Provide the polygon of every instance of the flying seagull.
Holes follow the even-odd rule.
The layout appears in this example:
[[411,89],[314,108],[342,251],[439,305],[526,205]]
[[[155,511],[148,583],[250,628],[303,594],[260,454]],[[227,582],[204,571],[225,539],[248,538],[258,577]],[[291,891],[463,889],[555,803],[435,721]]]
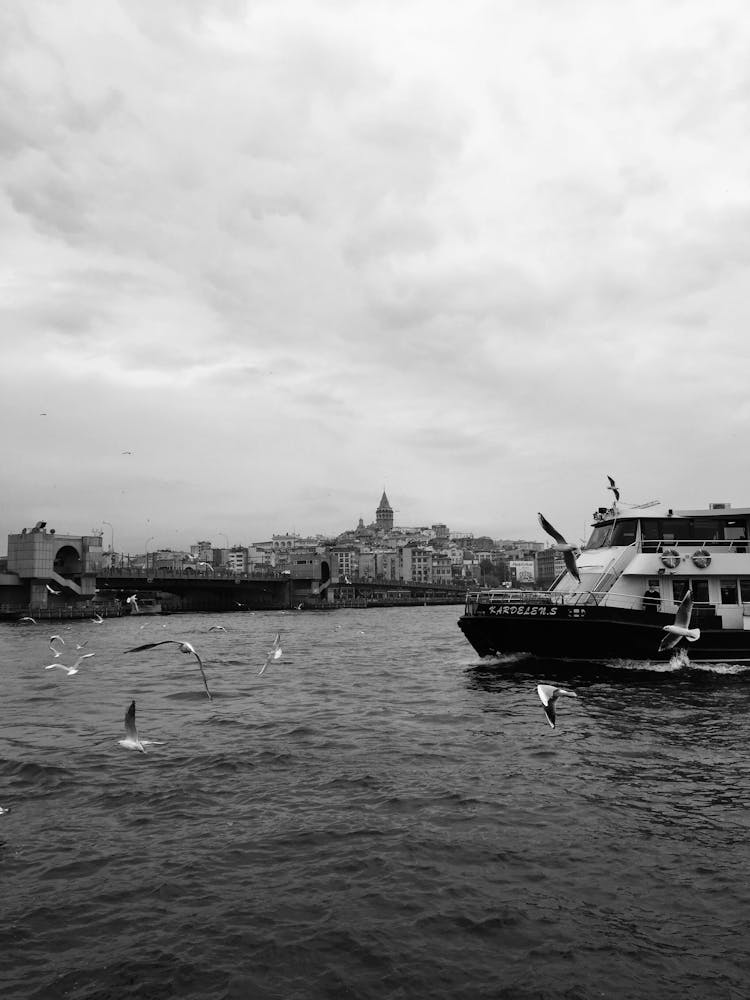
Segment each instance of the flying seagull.
[[226,631],[225,627],[220,625],[211,625],[207,631]]
[[126,598],[126,603],[132,605],[132,610],[137,613],[139,612],[139,609],[137,601],[137,596],[138,595],[134,594]]
[[19,623],[24,622],[28,622],[34,624],[36,624],[36,620],[32,617],[28,616],[24,616],[19,619],[18,620]]
[[104,618],[97,613],[94,613],[94,617],[91,619],[93,623],[100,624],[104,622]]
[[681,638],[685,638],[690,642],[696,642],[700,637],[700,628],[689,628],[693,605],[692,591],[688,590],[677,610],[674,623],[663,627],[668,634],[662,639],[659,648],[659,652],[672,648],[678,644]]
[[576,563],[575,554],[578,550],[577,546],[567,543],[565,539],[546,519],[539,511],[538,516],[542,528],[546,532],[555,540],[556,544],[552,546],[553,549],[562,552],[566,567],[573,577],[580,583],[580,578]]
[[51,669],[56,667],[65,670],[68,676],[77,674],[79,666],[84,659],[94,656],[94,653],[87,653],[81,655],[70,667],[62,663],[58,663],[56,662],[45,666],[45,669]]
[[123,651],[126,653],[148,650],[164,644],[176,644],[181,652],[187,654],[192,654],[196,659],[201,673],[208,698],[212,701],[212,695],[209,689],[201,658],[191,643],[186,641],[185,640],[164,640],[157,642],[145,644]]
[[60,656],[62,651],[57,649],[54,645],[54,640],[59,640],[64,646],[65,642],[62,636],[56,634],[51,636],[49,640],[49,647],[52,652],[56,658]]
[[46,584],[46,589],[52,594],[56,596],[58,596],[61,594],[61,590],[57,590],[52,587],[48,584]]
[[282,649],[280,643],[280,633],[277,633],[273,642],[272,648],[269,652],[264,663],[259,672],[259,676],[263,674],[270,661],[279,659],[282,655]]
[[620,494],[619,490],[617,487],[613,478],[608,475],[607,478],[609,482],[609,486],[607,488],[613,492],[615,502],[619,502]]
[[543,684],[539,684],[536,689],[543,706],[546,717],[551,727],[555,729],[555,721],[556,717],[555,706],[555,702],[559,696],[568,696],[576,698],[577,696],[574,692],[551,685]]

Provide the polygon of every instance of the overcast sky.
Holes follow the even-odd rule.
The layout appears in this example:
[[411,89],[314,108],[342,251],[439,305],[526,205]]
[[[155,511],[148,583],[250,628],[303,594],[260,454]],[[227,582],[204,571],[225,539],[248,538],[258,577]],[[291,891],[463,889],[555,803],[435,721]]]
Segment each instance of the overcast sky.
[[273,532],[336,533],[372,519],[384,488],[402,525],[441,523],[495,537],[543,538],[536,511],[576,541],[596,508],[608,501],[606,475],[614,476],[627,504],[657,499],[677,508],[724,500],[750,506],[750,12],[744,2],[509,0],[8,0],[0,6],[0,277],[2,460],[0,539],[43,518],[60,532],[83,533],[104,525],[105,543],[132,552],[211,539],[217,546],[261,540]]

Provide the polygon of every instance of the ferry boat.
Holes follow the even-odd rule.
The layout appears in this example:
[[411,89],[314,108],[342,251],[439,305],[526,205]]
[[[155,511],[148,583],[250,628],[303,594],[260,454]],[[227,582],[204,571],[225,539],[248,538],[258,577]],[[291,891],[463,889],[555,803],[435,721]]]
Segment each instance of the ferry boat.
[[[711,503],[707,509],[681,510],[650,505],[622,510],[616,502],[611,508],[600,508],[594,513],[591,537],[573,557],[579,580],[566,568],[547,591],[485,590],[469,592],[459,626],[480,657],[522,652],[547,658],[604,661],[623,659],[665,661],[685,647],[692,662],[750,663],[750,508],[732,508],[730,503]],[[665,626],[674,623],[677,608],[689,590],[694,601],[690,624],[701,631],[697,641],[659,652]]]

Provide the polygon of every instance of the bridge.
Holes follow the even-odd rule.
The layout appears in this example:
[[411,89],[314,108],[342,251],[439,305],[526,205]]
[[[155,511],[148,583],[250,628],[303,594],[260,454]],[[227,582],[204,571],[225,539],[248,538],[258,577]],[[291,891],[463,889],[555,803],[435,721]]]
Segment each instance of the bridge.
[[97,576],[98,600],[109,594],[120,603],[132,594],[160,594],[163,611],[228,611],[296,608],[301,605],[305,609],[328,609],[338,607],[358,607],[427,604],[464,604],[466,589],[434,585],[368,581],[338,582],[288,574],[237,574],[220,570],[198,573],[189,571],[149,574],[141,569],[116,569],[101,571]]

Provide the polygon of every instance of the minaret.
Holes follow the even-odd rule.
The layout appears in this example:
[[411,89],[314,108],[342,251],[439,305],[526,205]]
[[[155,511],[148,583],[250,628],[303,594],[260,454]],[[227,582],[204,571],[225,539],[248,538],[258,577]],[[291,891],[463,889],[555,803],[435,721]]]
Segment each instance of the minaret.
[[393,530],[393,511],[384,490],[379,506],[376,511],[376,526],[378,530],[386,532]]

